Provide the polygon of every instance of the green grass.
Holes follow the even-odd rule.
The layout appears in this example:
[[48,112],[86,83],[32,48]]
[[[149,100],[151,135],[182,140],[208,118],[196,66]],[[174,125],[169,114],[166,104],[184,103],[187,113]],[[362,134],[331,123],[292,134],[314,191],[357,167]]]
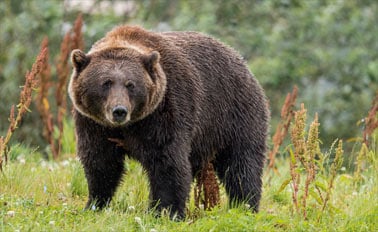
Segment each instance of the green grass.
[[189,211],[187,219],[181,222],[170,221],[166,216],[155,218],[152,213],[147,211],[148,205],[148,183],[145,175],[140,165],[133,161],[127,160],[128,171],[109,208],[101,212],[83,211],[87,196],[87,187],[82,168],[78,160],[71,155],[66,155],[63,161],[55,162],[46,161],[37,158],[37,154],[28,155],[24,153],[20,156],[16,157],[5,166],[4,173],[0,174],[0,231],[325,231],[378,231],[378,182],[376,163],[363,171],[364,181],[359,184],[354,183],[353,175],[346,173],[341,173],[337,176],[329,207],[321,214],[319,206],[313,198],[308,200],[308,220],[304,220],[301,216],[292,212],[291,188],[286,187],[283,191],[279,191],[280,186],[289,176],[288,160],[278,160],[278,164],[280,175],[265,174],[264,179],[264,190],[259,214],[253,214],[242,206],[238,208],[228,208],[223,187],[221,191],[222,197],[220,206],[210,211],[195,210],[192,196],[188,205]]

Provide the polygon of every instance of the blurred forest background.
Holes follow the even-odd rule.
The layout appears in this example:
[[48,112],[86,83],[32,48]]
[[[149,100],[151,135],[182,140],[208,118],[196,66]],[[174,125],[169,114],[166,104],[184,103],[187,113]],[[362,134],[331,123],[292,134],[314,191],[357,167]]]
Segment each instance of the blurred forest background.
[[[115,26],[121,24],[137,24],[154,31],[183,30],[192,30],[204,32],[217,38],[240,51],[252,71],[263,86],[269,99],[272,113],[272,134],[280,116],[280,109],[287,93],[291,91],[294,85],[298,86],[298,102],[303,102],[312,117],[318,111],[321,125],[320,137],[324,144],[329,145],[338,137],[347,141],[360,136],[364,124],[360,121],[366,116],[378,87],[378,2],[374,0],[351,1],[323,0],[311,0],[307,1],[295,0],[244,0],[222,1],[215,0],[199,1],[144,0],[137,1],[61,0],[0,0],[0,135],[5,134],[8,124],[10,106],[17,103],[21,85],[23,85],[25,73],[31,66],[40,48],[41,42],[46,35],[49,39],[50,63],[56,63],[60,45],[65,33],[72,28],[77,15],[82,11],[84,23],[83,30],[86,52],[92,44]],[[45,150],[48,146],[43,137],[43,124],[33,104],[12,139],[12,143],[19,143]],[[56,71],[53,65],[52,76],[56,79]]]

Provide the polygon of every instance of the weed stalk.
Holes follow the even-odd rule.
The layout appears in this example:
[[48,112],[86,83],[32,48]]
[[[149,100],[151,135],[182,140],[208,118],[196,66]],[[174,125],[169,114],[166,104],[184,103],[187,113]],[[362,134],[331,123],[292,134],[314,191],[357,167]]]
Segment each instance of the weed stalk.
[[47,47],[42,47],[38,56],[37,57],[35,62],[33,63],[31,71],[26,73],[25,79],[25,83],[20,94],[19,102],[16,107],[17,107],[17,114],[16,114],[14,105],[11,107],[9,119],[10,123],[5,137],[1,137],[0,142],[0,170],[2,171],[4,161],[7,162],[7,155],[9,151],[8,144],[14,132],[17,128],[23,117],[29,110],[30,105],[32,100],[32,94],[33,90],[37,88],[39,84],[38,76],[45,65],[44,62],[46,61],[47,51]]
[[[195,205],[198,209],[199,208],[201,202],[204,206],[204,209],[207,210],[212,208],[219,204],[220,199],[219,186],[218,182],[217,181],[215,173],[214,168],[211,162],[208,162],[203,168],[198,175],[197,174],[196,181],[197,183],[194,191]],[[202,192],[203,194],[203,199],[202,196]]]
[[369,143],[368,142],[369,138],[378,127],[378,91],[377,91],[371,107],[369,111],[368,115],[365,119],[365,127],[363,131],[363,143],[366,144],[367,147],[369,147]]
[[[82,28],[83,22],[81,13],[79,14],[74,24],[73,30],[69,30],[65,35],[60,46],[60,52],[56,63],[57,79],[56,83],[52,83],[51,78],[51,68],[48,63],[48,56],[47,56],[44,69],[45,71],[41,73],[41,77],[42,83],[36,103],[37,104],[37,108],[44,124],[44,136],[50,147],[54,159],[58,159],[61,150],[63,135],[64,119],[67,112],[67,84],[70,72],[69,57],[72,50],[77,48],[82,49],[84,48],[84,44],[82,32]],[[56,115],[52,113],[51,105],[49,101],[49,95],[48,93],[52,86],[54,87],[56,91],[55,97]],[[58,135],[54,137],[54,128],[58,128]],[[48,43],[47,39],[45,39],[46,47]]]
[[337,171],[342,167],[343,161],[343,142],[344,141],[340,140],[338,141],[338,145],[335,152],[335,156],[333,161],[331,165],[330,172],[330,176],[328,182],[328,187],[326,193],[321,211],[324,212],[324,211],[331,196],[332,190],[334,186],[334,182],[337,174]]
[[277,170],[275,167],[275,159],[278,152],[279,148],[282,144],[289,130],[290,125],[293,117],[294,116],[294,112],[293,108],[294,108],[298,90],[297,86],[294,86],[292,93],[288,93],[286,97],[284,105],[282,106],[281,113],[281,120],[277,126],[275,133],[272,138],[273,142],[273,147],[271,151],[269,152],[268,157],[269,160],[268,169],[277,172]]

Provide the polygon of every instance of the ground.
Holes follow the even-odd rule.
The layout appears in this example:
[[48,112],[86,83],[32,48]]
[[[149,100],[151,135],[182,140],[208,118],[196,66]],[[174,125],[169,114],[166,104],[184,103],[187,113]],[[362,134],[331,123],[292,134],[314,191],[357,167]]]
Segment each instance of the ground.
[[127,159],[128,172],[110,207],[102,212],[84,211],[82,209],[87,197],[86,181],[79,161],[75,159],[73,155],[68,155],[63,159],[57,162],[48,162],[38,158],[38,155],[23,154],[14,160],[9,162],[0,176],[1,189],[0,198],[0,231],[148,231],[323,231],[376,231],[378,227],[378,183],[376,173],[364,173],[367,182],[356,188],[347,173],[341,174],[336,178],[336,186],[332,198],[333,209],[326,211],[318,221],[318,210],[309,211],[309,220],[304,220],[299,216],[292,213],[292,207],[290,187],[281,192],[277,191],[288,176],[288,160],[278,160],[280,175],[275,175],[270,179],[270,174],[265,172],[264,181],[264,189],[259,213],[253,214],[243,206],[231,209],[227,207],[223,187],[221,191],[221,206],[211,211],[195,210],[193,204],[193,196],[190,201],[188,218],[182,222],[173,222],[167,217],[155,218],[151,213],[147,213],[148,203],[148,189],[147,180],[140,165]]

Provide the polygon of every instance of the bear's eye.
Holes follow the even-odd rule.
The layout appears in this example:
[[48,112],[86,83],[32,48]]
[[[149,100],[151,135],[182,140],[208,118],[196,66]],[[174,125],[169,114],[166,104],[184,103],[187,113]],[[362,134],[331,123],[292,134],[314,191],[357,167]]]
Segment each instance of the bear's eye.
[[132,82],[129,82],[125,84],[126,88],[129,90],[133,90],[135,86],[136,85]]
[[111,80],[107,80],[103,82],[102,86],[105,88],[110,88],[113,82]]

